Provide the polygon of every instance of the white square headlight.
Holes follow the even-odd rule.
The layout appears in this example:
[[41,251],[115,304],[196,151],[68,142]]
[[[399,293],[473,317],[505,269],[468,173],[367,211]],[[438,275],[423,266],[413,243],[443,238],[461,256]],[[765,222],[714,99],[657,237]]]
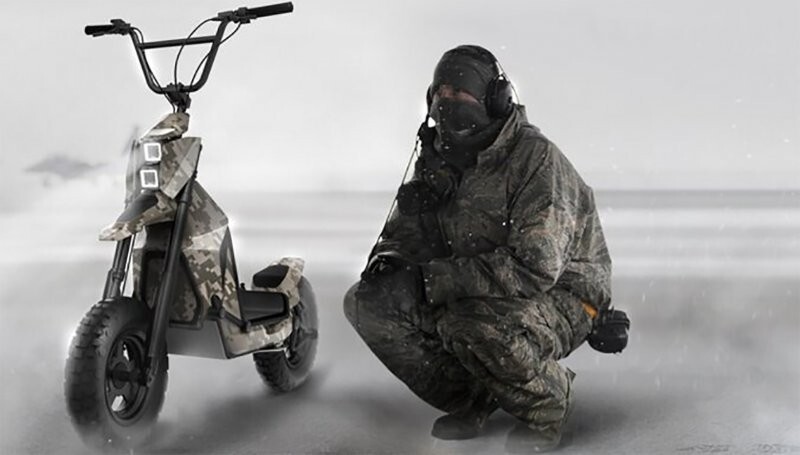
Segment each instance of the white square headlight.
[[142,169],[140,172],[140,177],[141,187],[144,189],[159,189],[159,182],[158,171],[154,169]]
[[144,158],[145,162],[150,163],[158,163],[162,158],[162,148],[161,143],[155,142],[152,142],[143,144]]

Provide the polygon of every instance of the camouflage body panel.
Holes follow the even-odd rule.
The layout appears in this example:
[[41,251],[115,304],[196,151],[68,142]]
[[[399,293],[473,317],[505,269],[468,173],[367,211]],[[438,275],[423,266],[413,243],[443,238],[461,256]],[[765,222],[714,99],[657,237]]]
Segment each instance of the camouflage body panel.
[[169,113],[163,118],[144,135],[141,139],[142,142],[149,141],[156,141],[161,142],[166,141],[180,137],[188,131],[189,121],[189,114],[184,112]]
[[[110,225],[102,229],[99,236],[99,240],[104,241],[118,241],[131,236],[140,231],[145,226],[174,219],[177,203],[159,191],[151,192],[157,200],[155,204],[150,206],[145,210],[132,217],[128,217],[124,211],[119,219]],[[145,196],[141,193],[139,197]]]
[[189,279],[183,277],[177,280],[175,292],[175,300],[170,310],[169,319],[171,323],[175,322],[192,325],[199,325],[202,314],[200,304]]
[[170,198],[174,199],[192,176],[196,168],[201,148],[201,138],[191,137],[173,140],[162,144],[162,159],[159,165],[159,181],[160,191]]
[[[135,297],[144,302],[150,307],[154,307],[157,292],[161,281],[166,253],[173,226],[173,223],[160,223],[145,227],[142,232],[137,235],[132,254],[133,286]],[[185,261],[182,257],[178,267],[175,285],[175,298],[169,312],[169,322],[199,328],[201,324],[199,299]]]
[[[218,329],[227,359],[262,349],[269,349],[281,345],[292,332],[292,318],[287,318],[271,325],[255,325],[246,333],[235,323],[226,319],[215,321],[206,319],[213,296],[219,297],[225,310],[236,317],[241,318],[237,289],[238,279],[227,217],[199,183],[195,181],[182,248],[182,254],[186,267],[180,264],[175,299],[170,310],[171,330],[187,330],[173,325],[177,323],[187,328],[200,328],[206,324],[213,324]],[[163,265],[163,259],[159,259],[144,266],[143,262],[147,251],[166,252],[172,223],[151,225],[135,238],[132,261],[134,286],[142,299],[152,305]],[[292,309],[299,301],[298,285],[305,264],[300,258],[283,258],[275,263],[288,266],[288,273],[277,287],[267,289],[285,294]],[[195,334],[190,330],[180,335],[185,340],[191,339]],[[207,352],[204,356],[218,358]],[[191,341],[185,341],[183,345],[191,345]],[[143,280],[149,281],[146,285],[142,285]]]
[[283,293],[287,298],[291,310],[300,302],[299,287],[299,283],[302,277],[304,266],[304,260],[297,257],[284,257],[279,260],[272,263],[269,265],[284,265],[288,267],[288,271],[279,285],[275,287],[262,288],[254,285],[251,286],[253,290],[259,290]]
[[179,138],[187,131],[189,116],[183,112],[168,115],[149,131],[131,148],[126,175],[126,196],[125,201],[126,209],[143,193],[139,189],[139,171],[145,164],[142,147],[142,143],[158,141],[162,143],[162,158],[158,165],[159,189],[151,191],[158,199],[158,204],[132,217],[128,214],[123,221],[119,219],[101,231],[100,240],[117,241],[139,232],[144,226],[173,219],[176,206],[174,199],[193,174],[198,162],[201,145],[201,138]]
[[[104,231],[100,238],[106,240],[118,240],[141,231],[137,237],[132,250],[132,261],[133,287],[141,299],[152,306],[159,279],[158,275],[163,267],[163,260],[151,259],[151,264],[143,264],[145,250],[162,253],[166,252],[171,226],[157,226],[150,230],[143,228],[173,220],[177,207],[176,196],[193,175],[197,165],[201,144],[200,138],[180,138],[188,129],[189,115],[184,113],[168,114],[133,145],[128,164],[126,187],[127,193],[126,205],[128,209],[134,197],[132,193],[138,191],[138,171],[145,163],[141,144],[149,142],[162,142],[161,159],[158,164],[159,182],[159,189],[150,191],[159,200],[155,208],[148,209],[134,219],[126,222],[118,221]],[[185,266],[181,264],[176,285],[176,301],[169,318],[173,322],[199,324],[199,303]],[[152,211],[162,212],[164,216],[151,216]]]
[[259,325],[254,326],[250,331],[244,332],[235,324],[226,320],[219,321],[220,327],[220,331],[223,336],[223,342],[228,357],[234,357],[239,356],[263,349],[270,349],[279,346],[291,335],[293,329],[292,318],[286,318],[275,324],[269,326]]
[[241,317],[238,302],[237,288],[238,277],[236,271],[227,217],[222,210],[207,193],[199,182],[195,182],[187,219],[187,224],[182,246],[182,251],[185,258],[193,281],[196,285],[200,302],[200,318],[204,319],[211,304],[212,297],[217,296],[226,310],[237,317]]
[[[281,345],[292,332],[292,319],[288,318],[267,326],[258,324],[245,333],[236,323],[225,319],[212,321],[206,319],[213,298],[219,298],[224,309],[233,316],[241,319],[237,288],[238,279],[227,217],[199,182],[195,181],[181,248],[182,256],[175,293],[175,299],[170,310],[171,337],[182,340],[181,353],[188,352],[214,358],[220,357],[212,350],[204,349],[194,352],[193,343],[207,344],[208,328],[204,324],[212,324],[220,336],[225,357],[231,358],[261,349],[270,349]],[[159,190],[149,192],[157,197],[157,204],[126,223],[117,222],[103,231],[102,236],[108,240],[118,240],[144,230],[136,239],[132,254],[133,287],[152,306],[159,281],[164,259],[147,259],[148,251],[166,252],[172,223],[161,223],[174,219],[177,205],[174,199],[192,176],[197,165],[202,141],[198,138],[181,138],[188,128],[188,115],[179,113],[168,115],[149,131],[132,150],[129,166],[128,191],[132,192],[136,187],[139,169],[144,165],[142,143],[158,141],[162,143],[162,158],[159,164]],[[285,294],[291,309],[299,303],[299,284],[305,262],[298,258],[283,258],[275,263],[288,266],[288,273],[277,287],[268,289]]]
[[127,207],[140,192],[139,183],[139,171],[144,164],[144,158],[140,139],[139,141],[138,139],[130,148],[126,172],[126,187],[125,206]]
[[[293,329],[292,318],[287,318],[277,323],[269,325],[257,325],[248,332],[243,332],[234,324],[221,320],[221,328],[224,338],[224,343],[230,356],[236,356],[262,349],[273,348],[282,344],[291,334]],[[299,285],[304,267],[304,262],[301,258],[291,257],[284,257],[270,265],[280,264],[288,267],[288,271],[279,285],[275,287],[264,288],[252,286],[253,290],[283,293],[287,298],[291,310],[300,302]]]

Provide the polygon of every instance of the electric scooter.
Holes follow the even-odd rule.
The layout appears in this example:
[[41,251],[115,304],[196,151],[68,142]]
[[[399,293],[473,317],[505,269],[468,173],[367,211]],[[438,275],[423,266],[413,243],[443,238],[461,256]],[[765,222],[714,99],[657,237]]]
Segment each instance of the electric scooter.
[[[303,276],[304,261],[286,256],[253,275],[250,289],[239,283],[227,217],[196,179],[202,143],[200,137],[188,137],[190,94],[205,85],[220,46],[243,25],[261,17],[292,12],[291,2],[267,6],[226,11],[202,22],[188,38],[146,42],[140,30],[120,19],[111,20],[111,24],[86,26],[85,33],[95,37],[113,34],[130,36],[148,88],[168,99],[174,109],[132,146],[127,170],[125,208],[117,220],[100,232],[100,240],[116,242],[116,248],[101,299],[83,318],[72,341],[65,370],[65,393],[68,411],[78,433],[88,445],[104,449],[134,448],[147,440],[165,399],[169,354],[226,359],[252,354],[260,377],[273,389],[282,393],[296,388],[307,379],[316,354],[318,322],[315,297],[309,281]],[[162,87],[151,70],[145,50],[180,46],[175,65],[184,47],[210,43],[210,49],[187,86],[176,80]],[[214,35],[193,37],[201,24],[219,22]],[[225,37],[227,25],[238,24],[234,31]],[[199,79],[194,81],[204,63]]]

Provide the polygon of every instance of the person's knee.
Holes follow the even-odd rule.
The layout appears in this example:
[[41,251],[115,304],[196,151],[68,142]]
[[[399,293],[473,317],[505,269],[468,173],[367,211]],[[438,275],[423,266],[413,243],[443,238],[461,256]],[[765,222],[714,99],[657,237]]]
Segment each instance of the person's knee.
[[366,281],[362,280],[352,285],[346,293],[343,302],[344,314],[353,327],[363,336],[363,327],[367,325],[391,318],[391,308],[393,304],[390,291],[391,287],[387,277],[379,276]]
[[357,328],[357,324],[358,302],[356,296],[356,292],[361,282],[357,282],[351,286],[346,293],[343,300],[343,307],[344,313],[347,319],[353,326]]
[[463,364],[475,374],[484,373],[506,382],[525,383],[542,374],[546,359],[542,347],[538,342],[539,337],[531,336],[528,330],[524,330],[505,321],[476,317],[449,317],[441,320],[438,328],[446,349],[456,355]]

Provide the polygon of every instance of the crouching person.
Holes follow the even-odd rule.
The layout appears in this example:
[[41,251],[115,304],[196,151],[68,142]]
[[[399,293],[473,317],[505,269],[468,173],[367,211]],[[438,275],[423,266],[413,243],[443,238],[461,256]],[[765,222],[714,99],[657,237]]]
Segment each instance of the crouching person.
[[377,357],[419,397],[446,414],[433,423],[432,436],[443,439],[464,439],[479,436],[489,415],[500,408],[518,418],[521,424],[508,435],[508,450],[543,451],[557,447],[573,396],[573,372],[556,362],[580,346],[592,330],[594,317],[609,307],[611,264],[591,191],[559,149],[527,121],[524,107],[514,104],[509,83],[491,52],[477,46],[460,46],[445,53],[437,65],[428,92],[429,117],[435,121],[435,128],[423,123],[418,133],[422,146],[412,179],[399,188],[396,204],[358,282],[345,294],[344,309],[348,320]]

